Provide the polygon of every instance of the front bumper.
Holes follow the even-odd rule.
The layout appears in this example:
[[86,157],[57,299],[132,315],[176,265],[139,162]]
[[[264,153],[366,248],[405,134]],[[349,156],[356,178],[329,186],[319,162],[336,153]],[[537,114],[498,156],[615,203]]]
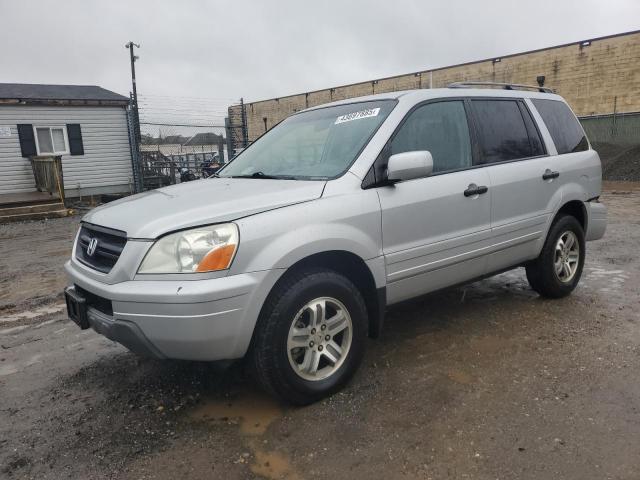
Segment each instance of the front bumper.
[[96,331],[138,353],[151,357],[208,361],[240,358],[246,353],[262,305],[272,287],[281,274],[280,270],[262,271],[202,280],[133,280],[110,284],[102,283],[86,274],[83,267],[78,266],[72,261],[65,263],[65,270],[72,284],[96,296],[111,302],[111,311],[95,308],[90,303],[87,313],[90,326]]
[[[135,323],[124,320],[114,318],[94,308],[89,308],[87,312],[88,325],[97,332],[108,338],[121,344],[133,352],[143,356],[161,359],[166,358],[165,355],[156,348]],[[72,289],[75,287],[68,287]]]

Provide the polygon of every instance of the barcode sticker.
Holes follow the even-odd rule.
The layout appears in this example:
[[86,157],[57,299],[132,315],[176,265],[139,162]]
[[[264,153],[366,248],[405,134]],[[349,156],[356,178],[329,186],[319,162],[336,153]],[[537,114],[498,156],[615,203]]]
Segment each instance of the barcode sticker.
[[336,119],[335,124],[338,124],[360,119],[366,118],[373,117],[377,116],[379,114],[380,108],[374,108],[372,109],[368,109],[350,113],[339,117]]

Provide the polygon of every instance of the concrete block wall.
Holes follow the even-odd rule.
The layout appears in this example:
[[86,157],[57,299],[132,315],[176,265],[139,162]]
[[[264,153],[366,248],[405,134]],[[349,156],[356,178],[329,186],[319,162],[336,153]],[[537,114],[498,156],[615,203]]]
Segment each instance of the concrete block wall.
[[[636,31],[502,57],[368,81],[245,104],[249,138],[250,143],[265,132],[265,120],[267,129],[296,111],[333,101],[378,93],[423,88],[440,88],[457,81],[490,81],[510,83],[535,84],[537,76],[542,75],[546,77],[545,85],[554,89],[568,101],[578,116],[609,114],[615,112],[640,112],[640,31]],[[239,106],[231,106],[228,112],[233,125],[238,131]]]

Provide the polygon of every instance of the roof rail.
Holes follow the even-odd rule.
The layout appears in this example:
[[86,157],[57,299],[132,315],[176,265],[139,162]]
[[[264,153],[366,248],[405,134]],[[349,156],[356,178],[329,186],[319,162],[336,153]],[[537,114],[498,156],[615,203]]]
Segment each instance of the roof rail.
[[516,84],[505,83],[489,82],[472,81],[470,82],[457,82],[449,84],[447,88],[463,88],[486,87],[500,88],[507,90],[534,90],[543,93],[555,93],[552,89],[540,86]]

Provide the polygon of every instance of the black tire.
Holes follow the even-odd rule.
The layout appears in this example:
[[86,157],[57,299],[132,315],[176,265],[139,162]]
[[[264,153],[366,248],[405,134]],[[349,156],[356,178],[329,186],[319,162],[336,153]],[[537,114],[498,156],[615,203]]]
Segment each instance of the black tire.
[[[570,215],[561,214],[553,222],[541,252],[538,258],[526,265],[526,273],[529,284],[541,296],[549,298],[561,298],[570,294],[576,287],[579,282],[583,269],[586,251],[583,228],[577,219]],[[579,249],[577,268],[574,275],[569,281],[563,282],[556,273],[554,265],[555,257],[555,247],[560,237],[569,231],[573,232],[578,241]]]
[[[266,301],[256,327],[248,360],[253,374],[264,389],[290,404],[305,405],[315,402],[340,390],[351,378],[361,363],[365,350],[368,326],[366,307],[361,293],[350,280],[336,272],[330,270],[313,268],[293,274],[277,285]],[[290,364],[287,349],[287,341],[290,327],[300,309],[309,302],[319,297],[331,297],[339,301],[346,307],[352,323],[351,345],[342,364],[327,378],[320,380],[308,380],[301,378]]]

